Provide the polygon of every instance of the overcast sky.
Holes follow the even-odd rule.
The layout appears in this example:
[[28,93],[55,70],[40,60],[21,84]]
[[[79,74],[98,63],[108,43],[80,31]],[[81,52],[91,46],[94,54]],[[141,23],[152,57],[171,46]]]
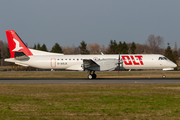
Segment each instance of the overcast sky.
[[150,34],[154,34],[156,36],[160,36],[164,38],[165,48],[168,42],[170,43],[171,47],[173,47],[176,41],[179,49],[180,45],[180,0],[0,0],[0,40],[7,41],[5,31],[11,29],[16,31],[25,43],[28,43],[28,46],[33,46],[36,42],[41,44],[45,43],[49,49],[57,42],[62,46],[73,46],[71,45],[79,46],[81,41],[83,40],[87,43],[99,43],[97,44],[108,46],[111,39],[119,41],[124,41],[127,43],[132,42],[144,44]]

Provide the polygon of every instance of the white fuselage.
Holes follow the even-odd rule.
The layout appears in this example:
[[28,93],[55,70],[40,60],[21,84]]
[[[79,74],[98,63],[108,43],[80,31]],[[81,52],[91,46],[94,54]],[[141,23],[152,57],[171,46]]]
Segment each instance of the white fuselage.
[[[113,54],[111,55],[107,54],[105,55],[38,55],[28,56],[31,58],[28,60],[17,60],[13,58],[7,59],[6,60],[6,61],[13,62],[16,64],[24,66],[29,66],[37,68],[46,69],[58,69],[77,70],[83,70],[83,59],[90,59],[98,63],[98,61],[112,59],[115,61],[117,60],[114,64],[118,64],[118,59],[119,55],[117,54]],[[120,57],[121,64],[120,65],[120,69],[159,69],[170,70],[178,65],[175,64],[168,59],[160,60],[159,61],[159,57],[164,57],[163,55],[155,54],[145,54],[147,55],[139,54],[121,54]],[[111,70],[107,68],[112,66],[108,66],[108,62],[103,65],[106,66],[107,69],[105,70]],[[116,65],[115,65],[114,69],[118,66]]]

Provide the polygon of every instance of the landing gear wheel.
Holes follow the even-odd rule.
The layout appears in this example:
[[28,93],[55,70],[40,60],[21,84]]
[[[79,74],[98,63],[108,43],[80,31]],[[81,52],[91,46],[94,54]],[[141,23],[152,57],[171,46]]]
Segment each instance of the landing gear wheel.
[[96,79],[97,75],[96,74],[92,74],[93,79]]
[[88,77],[88,79],[96,79],[97,75],[95,74],[89,74]]
[[164,69],[163,71],[163,75],[162,78],[165,79],[166,78]]
[[88,76],[88,79],[93,79],[93,77],[90,73]]
[[161,77],[164,79],[167,77],[164,75]]

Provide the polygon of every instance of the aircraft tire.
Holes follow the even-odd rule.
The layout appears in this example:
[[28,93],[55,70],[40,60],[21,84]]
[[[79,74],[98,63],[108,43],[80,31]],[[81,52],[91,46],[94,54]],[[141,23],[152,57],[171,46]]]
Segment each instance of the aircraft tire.
[[164,79],[167,77],[164,75],[161,77]]
[[92,74],[93,79],[96,79],[97,75],[96,74]]
[[88,76],[88,79],[93,79],[93,77],[90,73]]

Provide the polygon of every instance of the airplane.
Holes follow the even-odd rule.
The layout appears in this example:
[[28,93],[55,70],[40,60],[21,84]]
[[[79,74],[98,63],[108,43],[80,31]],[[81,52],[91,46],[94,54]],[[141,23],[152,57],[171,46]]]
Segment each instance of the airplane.
[[[120,70],[121,69],[162,69],[163,71],[170,70],[174,70],[174,68],[178,66],[164,56],[159,54],[104,54],[102,53],[98,55],[97,54],[83,55],[66,55],[57,53],[47,52],[42,51],[29,48],[24,43],[18,35],[14,30],[6,30],[6,34],[9,47],[10,54],[10,58],[5,59],[6,62],[11,62],[16,64],[19,65],[27,67],[33,67],[43,69],[48,69],[52,70],[59,69],[74,70],[81,71],[85,71],[89,72],[88,77],[90,79],[96,79],[97,76],[95,72],[98,71],[111,71],[116,69]],[[164,73],[163,74],[162,78],[166,77]]]

